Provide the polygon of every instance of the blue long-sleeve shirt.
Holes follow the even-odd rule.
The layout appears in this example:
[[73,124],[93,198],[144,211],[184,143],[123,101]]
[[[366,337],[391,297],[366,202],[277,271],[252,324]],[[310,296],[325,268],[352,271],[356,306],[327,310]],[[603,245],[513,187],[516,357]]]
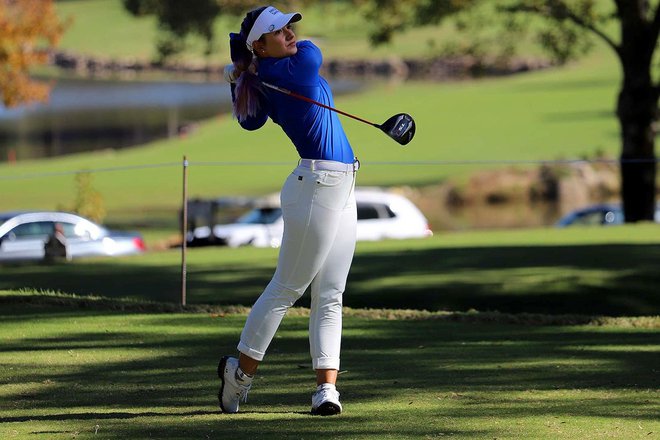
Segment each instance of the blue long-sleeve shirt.
[[[240,122],[241,126],[248,130],[254,130],[263,126],[269,117],[284,130],[295,146],[301,158],[331,160],[347,163],[352,163],[355,159],[354,153],[336,113],[314,104],[309,103],[274,90],[264,87],[265,95],[260,98],[260,110],[257,115]],[[299,41],[297,45],[298,50],[295,55],[283,58],[263,58],[259,59],[258,74],[260,79],[271,84],[282,87],[317,101],[328,106],[334,107],[333,95],[327,81],[318,73],[323,59],[320,49],[309,41]],[[234,98],[234,88],[232,84],[232,98]]]

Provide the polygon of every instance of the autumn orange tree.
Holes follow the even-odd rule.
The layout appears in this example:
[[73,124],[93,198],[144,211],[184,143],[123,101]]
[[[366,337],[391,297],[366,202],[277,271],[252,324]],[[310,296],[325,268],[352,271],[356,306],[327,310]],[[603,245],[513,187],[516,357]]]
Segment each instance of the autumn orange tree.
[[31,79],[29,70],[36,65],[45,64],[48,60],[48,51],[56,46],[65,29],[65,23],[59,19],[56,13],[53,0],[0,0],[0,93],[3,105],[10,107],[33,101],[47,101],[50,85]]

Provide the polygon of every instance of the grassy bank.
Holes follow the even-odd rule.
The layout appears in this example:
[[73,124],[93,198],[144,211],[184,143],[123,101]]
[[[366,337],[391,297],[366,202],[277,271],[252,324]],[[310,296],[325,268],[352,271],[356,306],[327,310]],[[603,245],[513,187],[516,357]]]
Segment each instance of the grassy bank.
[[[583,65],[496,80],[444,84],[414,83],[377,86],[360,95],[337,98],[337,106],[380,122],[398,111],[410,112],[417,121],[417,135],[411,144],[403,148],[374,128],[349,120],[342,122],[363,166],[358,182],[363,185],[421,185],[451,179],[459,179],[487,165],[470,161],[495,161],[494,166],[503,166],[499,161],[538,160],[592,156],[598,151],[615,156],[619,141],[616,121],[612,111],[618,75],[610,63],[601,61],[592,65]],[[252,132],[243,131],[229,115],[203,122],[191,136],[161,141],[133,149],[80,154],[51,159],[0,165],[0,186],[13,186],[0,201],[0,210],[28,208],[53,208],[59,204],[71,203],[73,196],[73,171],[88,169],[115,169],[95,175],[95,184],[111,214],[141,210],[173,209],[181,201],[181,158],[186,154],[192,163],[190,170],[190,195],[194,197],[245,194],[263,194],[277,190],[296,160],[296,153],[279,127],[270,122],[261,130]],[[160,164],[173,164],[165,167],[151,167]],[[454,161],[465,162],[460,165],[451,165]]]
[[[438,234],[431,239],[359,243],[344,300],[346,306],[356,308],[418,309],[460,311],[478,310],[512,313],[528,313],[630,316],[659,314],[660,305],[655,286],[659,283],[657,264],[660,254],[658,225],[643,225],[593,229],[500,231]],[[96,295],[175,303],[180,301],[180,251],[173,250],[134,257],[82,261],[75,264],[5,267],[0,282],[0,290],[25,288],[54,290],[81,295]],[[198,248],[188,250],[188,304],[251,305],[273,275],[278,250],[246,248]],[[309,305],[309,297],[305,295],[298,305]]]
[[467,323],[422,319],[382,319],[366,316],[346,316],[339,387],[345,412],[336,418],[312,418],[308,414],[313,381],[309,365],[305,313],[294,313],[285,319],[241,414],[232,416],[218,414],[216,364],[220,355],[233,352],[246,315],[232,314],[135,313],[77,309],[64,306],[4,305],[0,314],[0,400],[2,407],[0,434],[5,438],[67,439],[74,438],[230,438],[311,439],[323,432],[326,437],[360,439],[454,438],[545,439],[653,438],[660,429],[657,417],[657,375],[654,371],[657,347],[657,330],[614,326],[526,326],[497,323]]

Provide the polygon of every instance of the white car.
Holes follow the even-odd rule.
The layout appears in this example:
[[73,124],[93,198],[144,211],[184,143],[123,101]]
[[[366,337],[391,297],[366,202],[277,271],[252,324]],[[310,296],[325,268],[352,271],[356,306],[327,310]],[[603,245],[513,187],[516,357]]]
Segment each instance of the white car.
[[112,231],[75,214],[62,212],[39,211],[41,212],[12,212],[0,214],[0,262],[38,261],[46,259],[47,244],[58,227],[65,239],[63,244],[67,259],[95,256],[115,256],[136,254],[144,252],[145,244],[141,235],[135,232],[126,232]]
[[[404,196],[378,189],[365,189],[357,188],[355,192],[357,207],[357,241],[372,241],[386,239],[400,239],[428,237],[433,235],[427,220],[418,208]],[[233,247],[249,245],[260,247],[280,247],[283,231],[283,221],[281,209],[271,198],[269,202],[253,209],[242,216],[234,223],[197,227],[188,233],[187,242],[193,245],[218,244]]]

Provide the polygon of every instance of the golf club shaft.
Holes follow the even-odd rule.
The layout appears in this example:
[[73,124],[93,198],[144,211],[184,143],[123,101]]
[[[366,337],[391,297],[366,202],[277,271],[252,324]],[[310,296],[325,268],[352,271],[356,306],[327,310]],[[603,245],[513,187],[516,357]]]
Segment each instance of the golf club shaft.
[[305,96],[296,93],[284,88],[267,83],[262,81],[263,85],[270,88],[295,98],[317,105],[321,107],[338,113],[375,127],[380,128],[380,126],[367,120],[321,103]]

